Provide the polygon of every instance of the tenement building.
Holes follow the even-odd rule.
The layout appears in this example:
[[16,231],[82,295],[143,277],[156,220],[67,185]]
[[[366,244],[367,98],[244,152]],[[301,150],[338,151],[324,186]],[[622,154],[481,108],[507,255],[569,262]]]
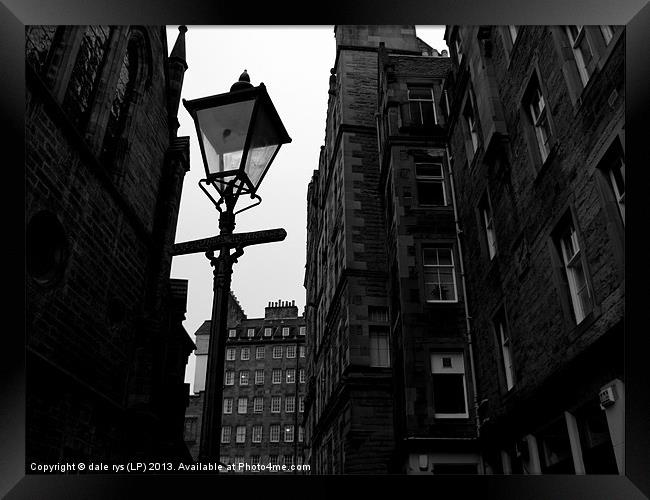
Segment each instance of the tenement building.
[[452,186],[447,176],[446,123],[440,103],[450,60],[418,39],[413,26],[336,26],[337,51],[330,86],[325,143],[308,192],[307,289],[310,361],[310,387],[307,416],[311,467],[317,473],[342,473],[431,472],[436,464],[436,473],[478,472],[474,401],[470,353],[466,340],[465,302],[455,224]]
[[165,26],[26,26],[26,76],[26,213],[26,461],[39,463],[84,462],[122,463],[135,458],[156,460],[191,459],[183,440],[183,421],[189,388],[184,382],[185,363],[195,345],[182,326],[186,309],[187,280],[169,280],[172,251],[183,179],[189,167],[189,138],[177,136],[177,112],[185,69],[185,26],[181,30],[169,56]]
[[480,437],[486,469],[495,473],[624,473],[623,379],[625,172],[624,107],[624,28],[614,26],[449,26],[445,34],[454,66],[447,83],[451,156],[465,253],[467,292],[477,364],[477,390],[480,400]]
[[[303,419],[306,378],[305,364],[306,356],[305,346],[306,330],[304,316],[300,316],[294,302],[283,301],[271,302],[265,309],[264,318],[248,318],[232,293],[229,300],[228,336],[226,345],[220,453],[220,461],[226,464],[302,465],[304,461],[304,430]],[[185,418],[185,439],[194,458],[198,460],[210,326],[210,321],[205,321],[196,332],[196,370],[193,395]]]
[[445,35],[451,58],[418,40],[413,26],[357,26],[335,26],[336,57],[331,76],[324,145],[308,191],[306,291],[307,299],[308,392],[305,415],[309,463],[315,473],[622,473],[624,387],[622,370],[624,282],[624,31],[615,26],[448,26]]

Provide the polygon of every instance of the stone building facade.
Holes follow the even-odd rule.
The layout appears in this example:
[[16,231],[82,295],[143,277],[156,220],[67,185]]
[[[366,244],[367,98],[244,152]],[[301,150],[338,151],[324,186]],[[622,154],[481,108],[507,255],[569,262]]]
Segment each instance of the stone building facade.
[[168,279],[183,179],[189,167],[189,138],[177,136],[177,112],[185,69],[185,27],[181,31],[169,56],[165,26],[26,26],[26,32],[26,312],[27,354],[26,461],[53,463],[77,460],[125,463],[135,457],[155,459],[190,458],[183,441],[183,419],[189,387],[183,382],[185,363],[194,346],[183,326],[188,282]]
[[480,399],[480,435],[487,469],[496,473],[624,473],[623,407],[624,235],[625,214],[624,65],[625,39],[623,26],[448,26],[446,36],[454,65],[447,83],[452,161],[466,261],[468,299],[477,354],[477,380]]
[[[304,461],[304,432],[303,415],[306,380],[306,352],[305,348],[306,328],[304,316],[298,316],[298,309],[293,302],[281,301],[269,303],[264,318],[247,318],[232,293],[229,304],[228,333],[224,378],[220,462],[227,464],[302,465]],[[198,459],[209,339],[211,322],[206,320],[196,332],[196,369],[194,389],[185,418],[185,440],[194,459]]]
[[624,440],[622,432],[624,397],[622,357],[624,289],[624,31],[616,26],[448,26],[445,35],[452,57],[437,53],[417,38],[413,26],[358,26],[336,26],[336,61],[331,73],[325,140],[308,192],[306,286],[309,384],[306,411],[309,463],[315,473],[622,473]]

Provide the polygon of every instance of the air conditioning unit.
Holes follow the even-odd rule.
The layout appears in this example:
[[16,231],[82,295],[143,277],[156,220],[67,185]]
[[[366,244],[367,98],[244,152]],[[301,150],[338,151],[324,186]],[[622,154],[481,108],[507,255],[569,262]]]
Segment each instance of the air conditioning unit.
[[605,409],[615,404],[617,398],[616,392],[614,386],[608,386],[600,391],[599,395],[600,405],[601,409]]

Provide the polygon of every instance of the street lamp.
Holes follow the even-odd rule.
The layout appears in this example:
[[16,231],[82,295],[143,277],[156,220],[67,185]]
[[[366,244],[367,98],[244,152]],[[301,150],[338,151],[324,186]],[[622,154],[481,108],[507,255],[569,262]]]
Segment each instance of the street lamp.
[[[200,461],[215,461],[219,459],[219,454],[227,320],[232,270],[232,266],[243,253],[244,242],[233,235],[235,224],[235,215],[262,202],[256,191],[283,143],[292,142],[262,82],[257,88],[252,86],[248,75],[245,69],[238,81],[232,85],[230,92],[188,101],[183,98],[183,104],[194,120],[206,174],[206,178],[199,181],[199,186],[210,199],[220,213],[219,221],[220,237],[218,246],[219,256],[215,258],[213,248],[205,252],[214,270],[214,291],[207,364],[205,395],[201,432]],[[258,201],[235,212],[234,208],[240,195],[247,195]],[[253,233],[247,233],[246,245],[255,244]],[[207,188],[211,186],[217,193],[216,199]],[[235,247],[235,252],[231,254],[230,249]]]

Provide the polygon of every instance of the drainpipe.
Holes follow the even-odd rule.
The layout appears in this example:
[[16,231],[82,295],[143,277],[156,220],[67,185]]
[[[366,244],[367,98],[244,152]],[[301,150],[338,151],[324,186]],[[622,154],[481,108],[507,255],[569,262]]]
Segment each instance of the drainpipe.
[[[470,318],[466,291],[464,265],[462,247],[460,236],[461,231],[459,223],[455,192],[455,188],[451,163],[452,158],[447,144],[446,147],[447,165],[451,188],[452,202],[454,214],[454,220],[456,231],[457,246],[458,250],[460,266],[460,273],[464,296],[464,304],[466,328],[466,338],[468,345],[472,378],[473,392],[473,402],[476,421],[477,437],[480,437],[480,425],[478,411],[478,401],[475,368],[471,330]],[[447,114],[449,117],[449,106],[446,89],[444,93],[447,110]]]

